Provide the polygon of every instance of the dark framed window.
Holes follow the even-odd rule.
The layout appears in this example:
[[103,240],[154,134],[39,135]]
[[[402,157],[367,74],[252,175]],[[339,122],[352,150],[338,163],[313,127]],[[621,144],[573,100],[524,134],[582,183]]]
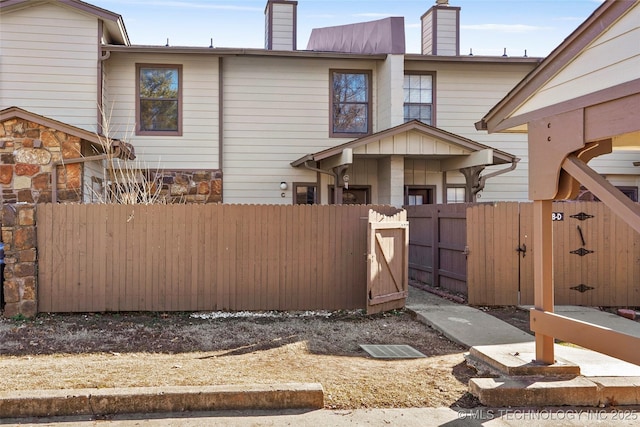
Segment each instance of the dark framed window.
[[[349,204],[371,204],[371,186],[352,186],[350,185],[348,189],[340,187],[342,194],[342,204],[348,205]],[[329,186],[329,204],[334,204],[335,190],[335,186]]]
[[463,185],[446,185],[446,204],[459,203],[465,203],[467,195],[466,194],[466,187]]
[[294,198],[294,204],[317,204],[318,200],[317,183],[293,183],[294,191],[293,190]]
[[418,120],[429,125],[434,125],[434,74],[405,74],[404,79],[403,91],[404,93],[404,121]]
[[331,104],[330,137],[357,137],[371,133],[372,126],[371,119],[372,112],[371,99],[372,94],[371,81],[371,71],[335,70],[330,70],[331,92]]
[[137,97],[136,104],[136,134],[141,135],[182,135],[182,129],[182,79],[182,67],[178,65],[154,65],[136,64],[137,79],[136,90]]
[[405,186],[405,205],[410,205],[433,204],[434,202],[435,186]]

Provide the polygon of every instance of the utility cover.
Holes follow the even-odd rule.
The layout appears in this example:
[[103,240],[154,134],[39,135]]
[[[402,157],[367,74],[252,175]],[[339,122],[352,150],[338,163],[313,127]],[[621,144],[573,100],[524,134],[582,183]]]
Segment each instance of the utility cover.
[[425,358],[426,356],[420,352],[408,345],[360,345],[361,348],[374,358],[387,359],[402,359],[421,358]]

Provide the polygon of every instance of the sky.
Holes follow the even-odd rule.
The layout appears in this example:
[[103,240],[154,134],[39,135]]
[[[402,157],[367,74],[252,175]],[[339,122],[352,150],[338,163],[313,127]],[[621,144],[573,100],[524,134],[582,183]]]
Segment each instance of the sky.
[[[264,48],[264,12],[267,0],[85,0],[92,4],[122,15],[131,43],[143,45],[165,45],[168,38],[170,46],[209,46],[212,38],[214,47]],[[601,4],[603,0],[449,0],[450,5],[461,7],[460,53],[465,55],[472,51],[474,55],[502,55],[506,51],[508,56],[530,56],[542,57],[547,55],[587,18]],[[298,32],[297,46],[299,50],[305,49],[312,29],[370,21],[392,16],[401,16],[405,18],[406,53],[420,53],[420,17],[434,4],[436,0],[297,0]]]

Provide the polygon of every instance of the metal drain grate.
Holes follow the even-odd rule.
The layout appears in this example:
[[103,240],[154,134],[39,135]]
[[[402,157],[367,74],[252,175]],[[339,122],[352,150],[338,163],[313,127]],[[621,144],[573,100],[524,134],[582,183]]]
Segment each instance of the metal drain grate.
[[360,345],[361,348],[374,358],[390,359],[426,358],[425,355],[408,345]]

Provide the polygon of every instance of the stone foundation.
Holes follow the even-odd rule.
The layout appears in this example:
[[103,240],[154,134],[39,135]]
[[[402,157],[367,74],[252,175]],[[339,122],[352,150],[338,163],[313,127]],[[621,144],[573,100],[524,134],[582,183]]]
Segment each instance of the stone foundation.
[[37,248],[35,218],[35,204],[4,204],[0,210],[0,222],[5,255],[4,279],[3,288],[5,304],[4,311],[4,317],[10,317],[21,315],[31,318],[37,314]]

